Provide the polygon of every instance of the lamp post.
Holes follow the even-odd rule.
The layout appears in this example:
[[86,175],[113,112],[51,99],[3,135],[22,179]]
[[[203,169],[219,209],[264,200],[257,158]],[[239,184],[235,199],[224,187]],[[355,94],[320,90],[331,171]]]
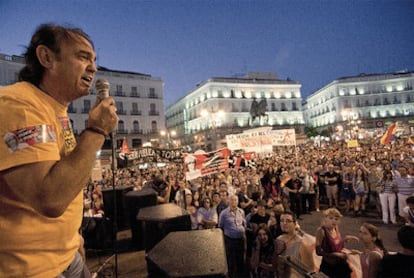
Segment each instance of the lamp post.
[[170,148],[171,142],[172,141],[171,138],[176,136],[176,132],[175,130],[165,131],[167,130],[162,130],[161,129],[160,134],[162,137],[166,137],[167,138],[167,142],[166,144],[168,149]]
[[[222,124],[221,120],[225,117],[224,112],[225,111],[219,110],[216,112],[209,112],[208,110],[204,109],[200,112],[201,117],[207,119],[207,128],[212,130],[211,150],[208,151],[213,151],[216,149],[217,145],[217,127],[220,127]],[[207,137],[210,138],[210,136]]]
[[343,110],[341,114],[346,127],[344,130],[344,135],[348,135],[349,139],[358,139],[359,127],[362,121],[357,119],[356,114],[349,110]]

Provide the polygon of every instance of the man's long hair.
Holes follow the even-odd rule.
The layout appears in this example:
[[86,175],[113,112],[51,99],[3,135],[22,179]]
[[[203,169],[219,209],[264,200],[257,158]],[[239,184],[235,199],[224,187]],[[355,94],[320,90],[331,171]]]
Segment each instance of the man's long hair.
[[29,46],[28,46],[24,55],[26,65],[19,73],[19,81],[27,81],[37,86],[41,83],[45,69],[41,64],[36,54],[36,50],[39,45],[43,45],[52,50],[55,54],[59,54],[62,41],[78,40],[82,37],[89,41],[93,48],[93,43],[87,34],[79,28],[67,27],[51,24],[41,24],[36,30],[32,38]]

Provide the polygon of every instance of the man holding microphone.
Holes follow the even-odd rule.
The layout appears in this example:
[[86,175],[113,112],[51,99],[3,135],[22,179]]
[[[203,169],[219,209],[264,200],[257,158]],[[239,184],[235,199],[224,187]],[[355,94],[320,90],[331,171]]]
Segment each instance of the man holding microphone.
[[102,146],[106,137],[115,129],[118,121],[114,100],[110,97],[98,101],[89,113],[88,125],[76,142],[67,113],[67,108],[72,101],[88,94],[97,70],[95,63],[96,57],[93,44],[88,35],[79,29],[48,24],[39,26],[33,36],[25,54],[26,65],[19,74],[19,83],[0,88],[0,239],[0,277],[91,277],[79,252],[82,248],[82,239],[78,232],[82,220],[83,198],[82,191],[90,175],[97,152]]

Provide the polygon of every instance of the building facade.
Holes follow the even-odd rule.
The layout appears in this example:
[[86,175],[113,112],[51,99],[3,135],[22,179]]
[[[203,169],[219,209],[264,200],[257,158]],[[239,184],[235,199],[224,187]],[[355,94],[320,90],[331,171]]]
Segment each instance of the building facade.
[[299,132],[303,132],[304,122],[302,110],[301,84],[295,81],[287,80],[279,80],[274,73],[256,73],[251,72],[242,77],[236,78],[228,78],[224,77],[212,78],[200,84],[191,92],[166,109],[166,117],[167,129],[176,131],[179,144],[191,150],[203,149],[209,151],[225,146],[225,135],[239,133],[247,129],[265,126],[271,126],[276,129],[290,128],[294,127]]
[[[368,130],[375,131],[377,128],[379,133],[383,132],[384,128],[392,122],[398,122],[405,126],[409,127],[414,125],[414,93],[413,89],[414,81],[414,72],[406,71],[387,74],[362,74],[357,76],[340,78],[325,86],[308,97],[304,106],[304,117],[306,121],[306,125],[319,128],[335,127],[337,133],[348,133],[348,137],[363,137],[364,133],[360,130]],[[372,136],[372,133],[366,136]]]
[[[102,67],[98,67],[98,71],[95,76],[95,81],[101,78],[106,79],[111,84],[110,89],[110,95],[115,99],[119,121],[115,134],[117,149],[121,146],[124,138],[126,138],[128,145],[133,148],[142,146],[143,144],[159,137],[159,132],[165,129],[164,98],[164,81],[160,78],[155,78],[147,74],[123,71],[112,70]],[[86,126],[89,111],[96,101],[96,93],[94,88],[91,88],[91,94],[78,99],[71,103],[68,109],[69,116],[71,119],[75,134],[79,134]],[[18,73],[24,66],[24,61],[23,57],[0,54],[0,85],[6,85],[14,83],[18,80]],[[107,147],[109,142],[105,142]]]
[[[164,84],[162,78],[155,78],[148,74],[112,70],[100,66],[95,79],[106,78],[111,84],[110,94],[116,101],[117,111],[120,118],[116,132],[116,147],[120,147],[125,137],[130,147],[136,148],[148,143],[162,147],[185,147],[190,151],[201,149],[209,151],[225,146],[225,135],[240,133],[248,129],[266,126],[270,126],[274,129],[295,128],[297,134],[304,134],[304,126],[328,130],[339,139],[374,136],[384,132],[387,126],[393,122],[399,122],[409,134],[414,134],[414,72],[409,71],[381,74],[365,74],[337,79],[312,94],[303,101],[301,94],[301,84],[296,81],[278,79],[276,73],[251,72],[241,77],[214,77],[196,85],[195,89],[168,107],[164,115]],[[78,134],[85,128],[89,110],[94,104],[96,97],[95,89],[91,87],[91,94],[73,102],[68,109],[75,133]],[[0,54],[0,87],[17,82],[19,70],[24,66],[24,59],[20,56]],[[104,146],[108,148],[108,141]]]

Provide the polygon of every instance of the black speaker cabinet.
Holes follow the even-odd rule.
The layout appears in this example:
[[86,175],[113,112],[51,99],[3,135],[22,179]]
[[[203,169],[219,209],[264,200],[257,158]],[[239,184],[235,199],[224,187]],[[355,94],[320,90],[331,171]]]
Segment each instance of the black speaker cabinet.
[[221,229],[209,229],[205,230],[200,230],[173,232],[170,233],[146,254],[147,268],[149,277],[226,277],[228,270],[224,243],[223,234]]
[[169,232],[178,231],[187,231],[191,230],[191,221],[190,216],[187,211],[172,203],[163,204],[144,208],[141,208],[136,219],[141,222],[144,233],[144,240],[145,250],[148,251],[166,236]]
[[144,239],[141,221],[137,221],[137,216],[140,210],[145,207],[154,206],[157,204],[157,197],[156,193],[153,189],[149,188],[145,188],[140,191],[132,191],[128,192],[125,196],[128,217],[131,229],[132,241],[132,246],[139,250],[143,250],[144,246]]
[[105,216],[111,220],[109,221],[113,221],[114,217],[114,193],[116,198],[117,211],[116,215],[117,219],[117,230],[125,230],[129,228],[128,218],[126,213],[125,194],[132,190],[133,186],[122,186],[120,187],[116,187],[115,190],[112,188],[106,188],[102,190],[103,195],[104,207]]
[[112,248],[113,244],[113,235],[112,226],[110,222],[106,218],[92,217],[83,217],[81,228],[81,232],[84,239],[84,245],[86,249],[94,249],[103,250]]

